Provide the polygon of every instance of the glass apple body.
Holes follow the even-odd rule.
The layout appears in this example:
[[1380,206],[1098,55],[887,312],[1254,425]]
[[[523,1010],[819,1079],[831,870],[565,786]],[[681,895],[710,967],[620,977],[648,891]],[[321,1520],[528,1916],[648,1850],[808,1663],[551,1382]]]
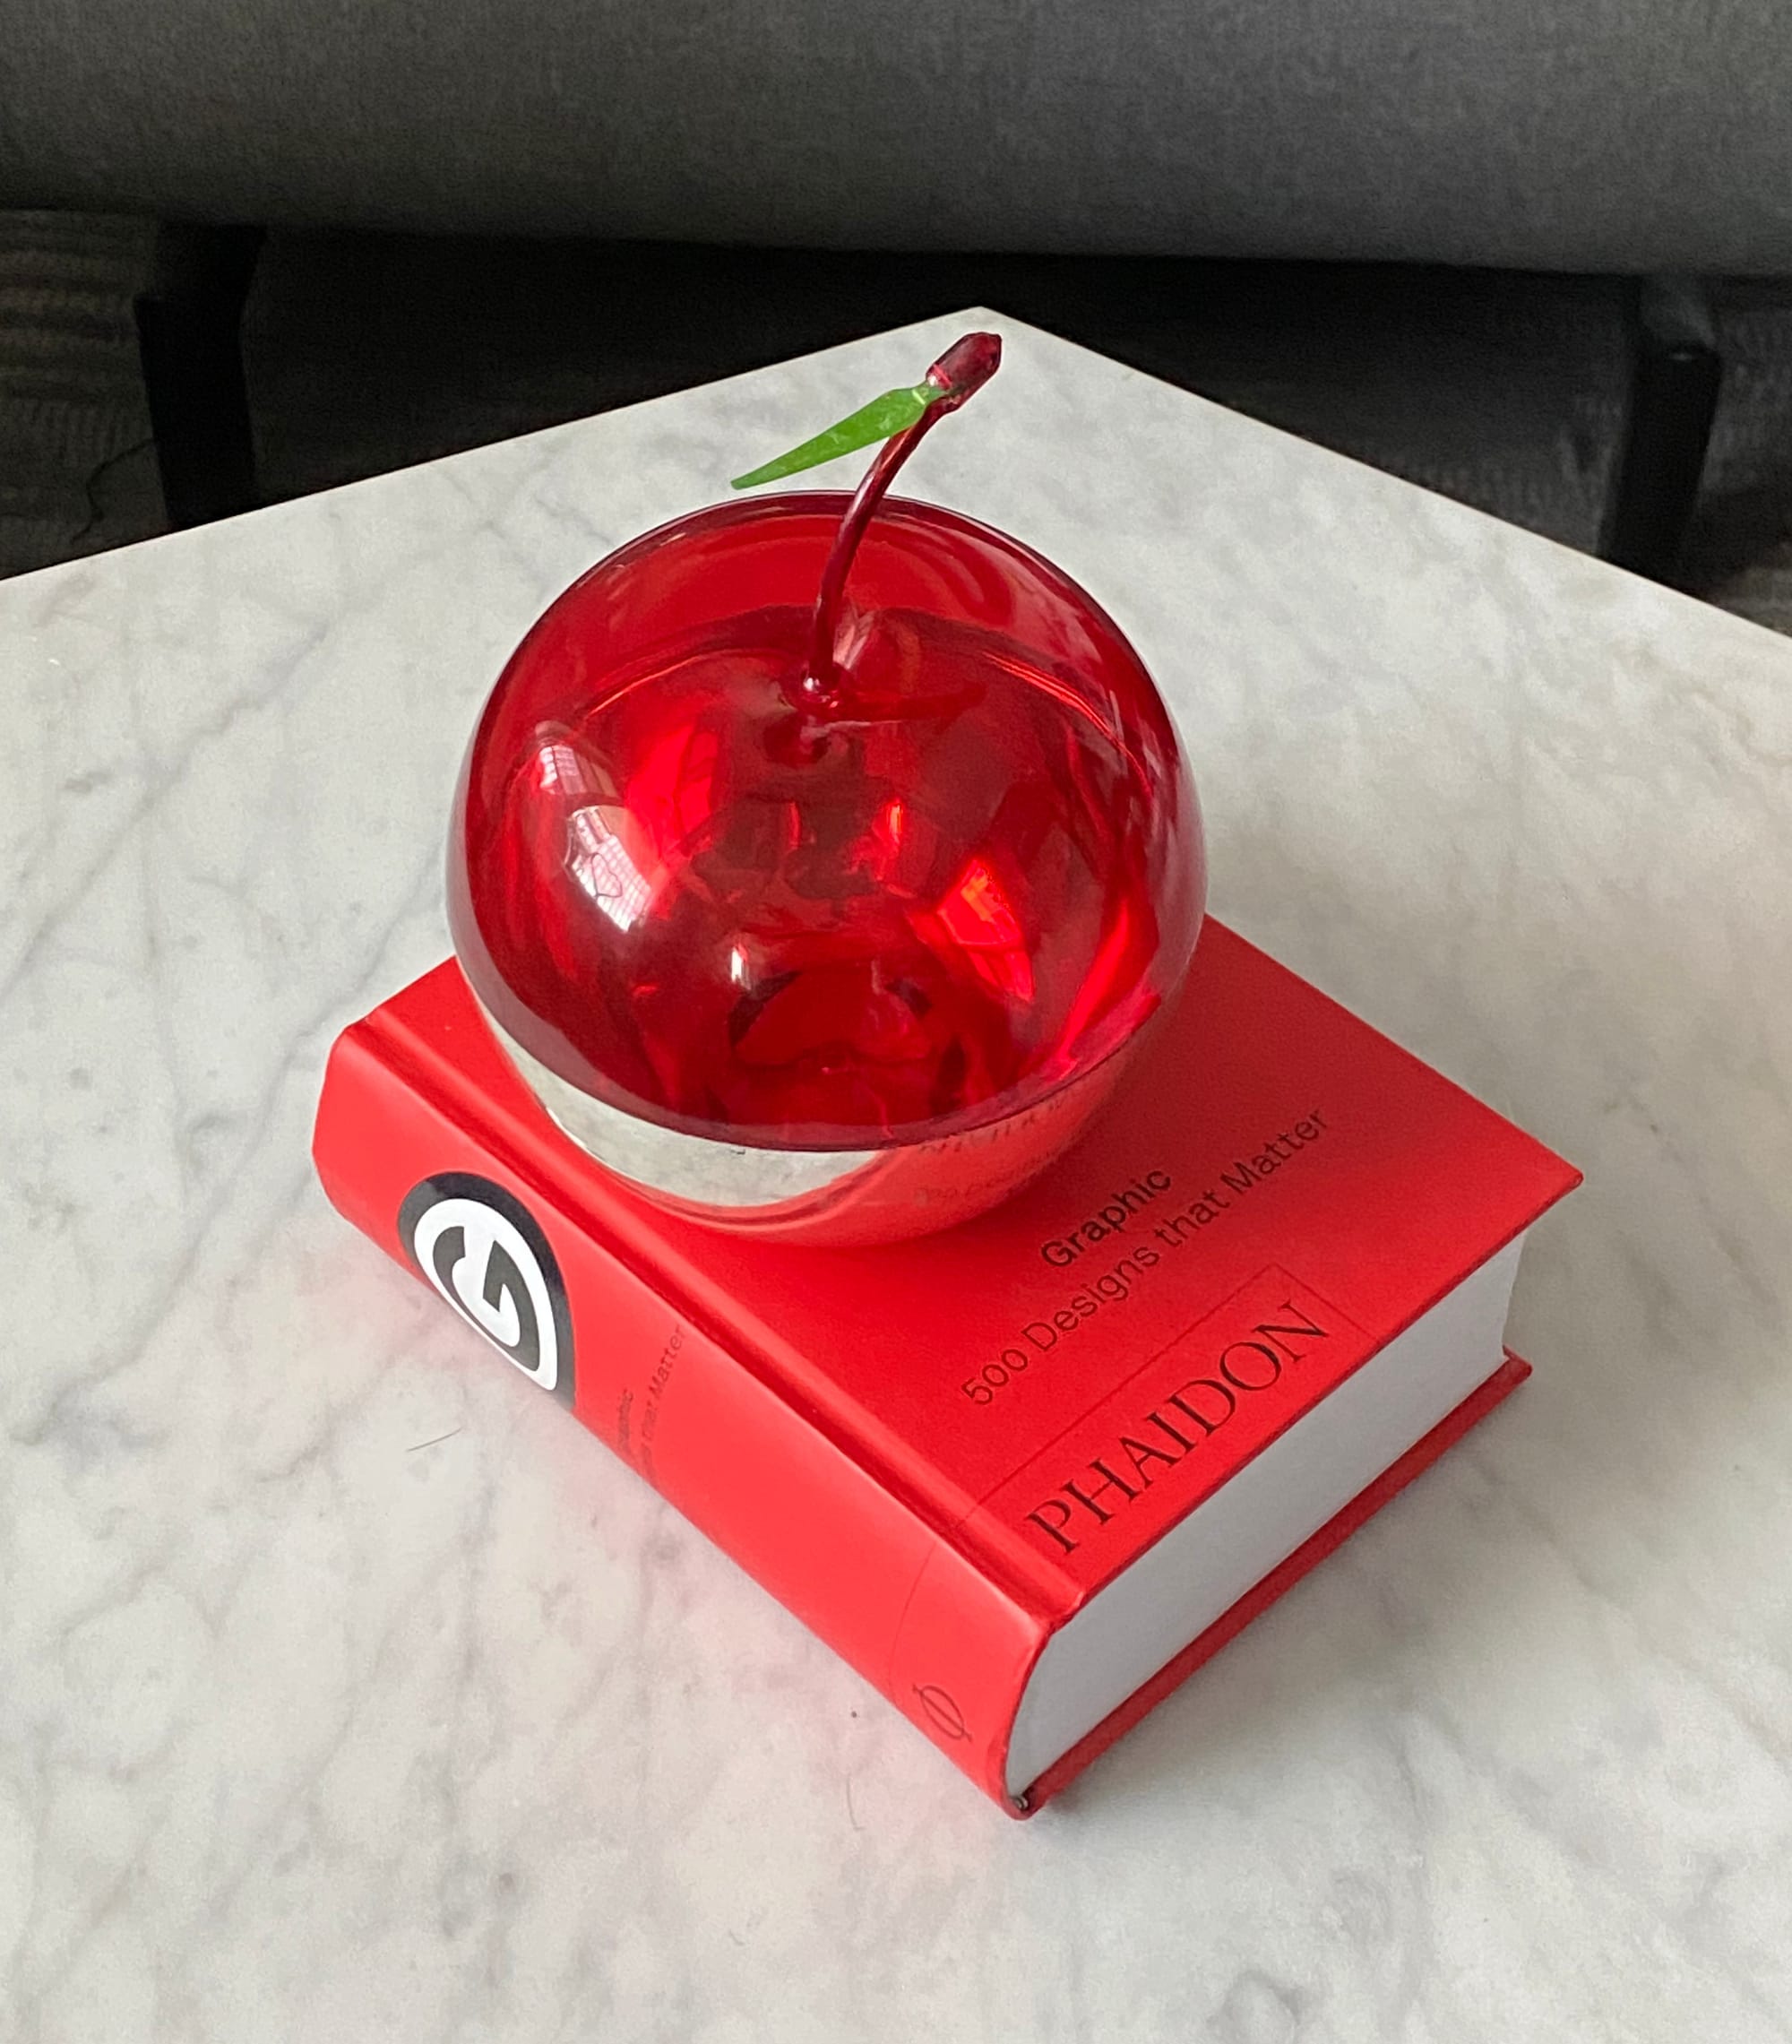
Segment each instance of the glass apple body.
[[948,1224],[995,1202],[1051,1160],[1107,1096],[1143,1028],[1180,982],[1201,925],[1205,875],[1198,807],[1169,717],[1142,664],[1112,621],[1069,578],[1013,539],[938,507],[887,498],[860,542],[834,647],[838,694],[821,708],[805,685],[816,591],[847,498],[806,492],[714,507],[639,539],[599,564],[555,601],[513,656],[479,719],[461,773],[449,850],[449,911],[458,957],[497,1035],[555,1117],[602,1162],[702,1218],[822,1241],[886,1238]]

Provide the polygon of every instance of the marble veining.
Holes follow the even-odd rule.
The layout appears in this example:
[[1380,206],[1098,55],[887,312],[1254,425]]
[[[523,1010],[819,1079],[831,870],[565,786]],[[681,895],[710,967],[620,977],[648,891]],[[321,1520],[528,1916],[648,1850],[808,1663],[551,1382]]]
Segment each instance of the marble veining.
[[6,1337],[0,1389],[0,2035],[19,2044],[563,2040],[1365,2040],[1426,2044],[1792,2037],[1792,645],[1003,320],[1010,363],[972,413],[917,456],[909,487],[1012,530],[1065,564],[1125,623],[1176,707],[1207,807],[1218,911],[1582,1164],[1590,1183],[1531,1245],[1512,1326],[1539,1372],[1524,1393],[1030,1825],[1005,1824],[822,1646],[325,1208],[307,1167],[308,1119],[333,1031],[444,953],[439,841],[459,748],[504,653],[551,595],[613,544],[717,495],[728,475],[918,370],[966,321],[952,319],[0,586],[0,1229]]

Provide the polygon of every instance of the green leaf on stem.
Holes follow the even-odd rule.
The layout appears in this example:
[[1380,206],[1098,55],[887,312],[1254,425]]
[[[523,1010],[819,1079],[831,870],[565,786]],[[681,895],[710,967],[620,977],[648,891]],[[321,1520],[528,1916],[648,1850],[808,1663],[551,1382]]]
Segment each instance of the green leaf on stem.
[[731,487],[736,490],[755,487],[887,439],[916,424],[931,405],[948,393],[943,387],[926,382],[914,386],[890,391],[877,397],[844,419],[772,461],[733,480]]

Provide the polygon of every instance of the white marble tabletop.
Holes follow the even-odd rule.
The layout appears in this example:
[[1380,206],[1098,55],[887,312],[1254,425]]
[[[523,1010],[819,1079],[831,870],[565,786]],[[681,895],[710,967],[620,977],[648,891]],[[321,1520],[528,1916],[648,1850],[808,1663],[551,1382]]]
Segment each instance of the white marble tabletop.
[[1007,527],[1066,564],[1132,631],[1176,707],[1207,805],[1217,910],[1583,1165],[1589,1182],[1529,1250],[1512,1324],[1533,1384],[1029,1825],[1006,1822],[801,1627],[325,1206],[307,1164],[308,1125],[332,1033],[444,952],[440,841],[459,749],[505,651],[559,587],[618,541],[719,494],[723,478],[921,367],[968,319],[949,320],[0,586],[0,2034],[18,2044],[564,2040],[1374,2040],[1374,2044],[1787,2039],[1792,2008],[1792,644],[1012,324],[1003,376],[917,458],[909,487]]

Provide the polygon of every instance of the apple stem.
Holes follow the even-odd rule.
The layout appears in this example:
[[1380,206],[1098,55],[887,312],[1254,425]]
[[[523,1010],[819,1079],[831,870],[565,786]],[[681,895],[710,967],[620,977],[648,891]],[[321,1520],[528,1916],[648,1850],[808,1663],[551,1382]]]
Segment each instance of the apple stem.
[[885,441],[844,511],[825,564],[815,606],[808,660],[797,693],[801,707],[826,713],[840,709],[846,688],[835,651],[846,585],[863,535],[899,470],[938,419],[961,408],[993,375],[1001,364],[1002,344],[999,335],[976,332],[959,340],[928,368],[926,380],[945,392],[911,425]]

